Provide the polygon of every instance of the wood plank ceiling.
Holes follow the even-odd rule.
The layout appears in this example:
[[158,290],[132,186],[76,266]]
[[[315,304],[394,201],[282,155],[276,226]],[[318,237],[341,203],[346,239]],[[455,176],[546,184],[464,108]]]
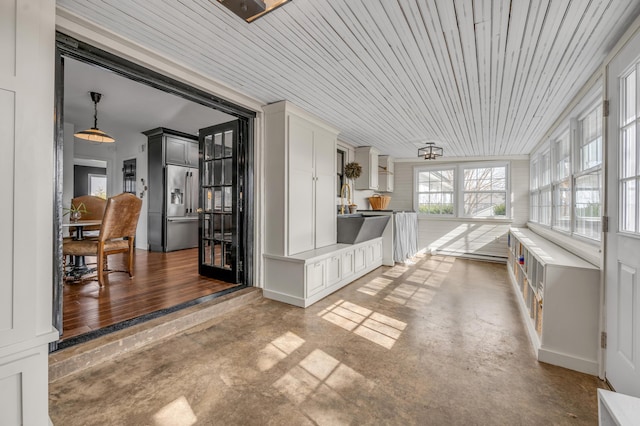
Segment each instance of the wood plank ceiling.
[[341,129],[340,139],[357,146],[370,145],[398,158],[416,157],[416,143],[433,140],[444,147],[446,156],[492,156],[530,153],[640,11],[639,0],[295,0],[249,25],[213,0],[57,0],[58,6],[213,78],[264,103],[287,99]]

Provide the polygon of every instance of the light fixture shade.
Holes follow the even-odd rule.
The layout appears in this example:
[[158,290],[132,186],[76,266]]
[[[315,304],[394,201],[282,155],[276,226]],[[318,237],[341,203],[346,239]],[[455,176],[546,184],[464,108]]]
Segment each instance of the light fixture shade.
[[422,157],[426,160],[434,160],[439,157],[443,156],[443,148],[436,146],[434,142],[427,142],[426,144],[427,146],[418,149],[418,157]]
[[80,139],[87,140],[93,142],[110,143],[115,142],[115,139],[104,132],[97,128],[91,128],[74,134],[75,137]]
[[96,92],[90,92],[91,98],[94,104],[94,126],[89,129],[75,133],[74,136],[77,138],[93,142],[106,143],[110,143],[115,142],[115,139],[99,129],[97,125],[97,105],[100,100],[102,95]]

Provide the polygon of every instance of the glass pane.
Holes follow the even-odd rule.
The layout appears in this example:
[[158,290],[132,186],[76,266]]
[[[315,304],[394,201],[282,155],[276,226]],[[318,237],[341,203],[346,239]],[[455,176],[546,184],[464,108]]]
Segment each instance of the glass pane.
[[230,130],[224,133],[224,156],[227,157],[231,157],[233,153],[233,131]]
[[223,246],[224,252],[223,267],[226,269],[231,269],[233,260],[233,254],[232,245],[229,243],[224,243]]
[[219,188],[215,188],[214,191],[214,198],[213,209],[216,211],[221,211],[222,209],[222,190]]
[[622,130],[622,140],[620,156],[621,165],[620,169],[621,173],[621,178],[631,177],[636,176],[636,166],[637,154],[636,150],[637,146],[636,142],[635,125],[632,125]]
[[554,185],[554,228],[566,231],[571,231],[571,190],[568,178],[568,180],[563,181],[557,185]]
[[208,240],[203,240],[202,242],[203,248],[202,263],[205,265],[213,265],[213,257],[212,242]]
[[222,185],[223,183],[223,160],[214,160],[213,166],[214,172],[214,179],[213,184],[216,185]]
[[213,225],[212,220],[212,215],[208,214],[204,214],[203,221],[202,239],[203,238],[211,238],[213,237],[212,232]]
[[222,233],[222,215],[220,214],[214,214],[213,217],[213,238],[220,240],[221,240],[223,236]]
[[636,203],[636,180],[622,181],[622,197],[620,209],[621,211],[621,230],[629,232],[637,232],[636,223],[637,208]]
[[212,189],[209,188],[205,190],[205,205],[204,209],[207,211],[211,211],[213,209],[213,205],[212,200],[213,193]]
[[635,120],[636,116],[636,72],[635,70],[628,75],[629,76],[623,78],[622,82],[623,94],[623,103],[622,110],[623,126]]
[[228,158],[224,160],[224,176],[223,181],[222,183],[226,185],[231,185],[232,184],[233,172],[233,160],[232,158]]
[[222,260],[223,256],[222,249],[222,243],[217,241],[216,240],[213,244],[213,257],[212,264],[215,266],[221,267],[222,265]]
[[228,212],[232,211],[233,202],[232,193],[232,187],[224,187],[224,211]]
[[216,133],[214,136],[214,158],[221,158],[222,156],[223,149],[222,144],[223,143],[222,138],[222,133]]
[[204,160],[208,160],[212,159],[214,155],[213,148],[213,139],[211,135],[206,135],[204,141]]
[[596,240],[600,240],[601,218],[601,172],[599,171],[576,178],[575,183],[575,233]]
[[231,215],[224,215],[223,218],[224,219],[223,224],[224,229],[223,236],[223,240],[230,242],[232,241],[233,223],[233,219]]

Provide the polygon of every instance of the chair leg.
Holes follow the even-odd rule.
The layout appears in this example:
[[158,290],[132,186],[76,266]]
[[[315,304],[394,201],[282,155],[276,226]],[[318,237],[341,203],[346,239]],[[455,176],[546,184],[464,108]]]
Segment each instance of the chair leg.
[[102,287],[104,286],[104,269],[105,257],[104,253],[100,250],[99,249],[97,256],[97,273],[99,286]]
[[128,271],[130,278],[133,278],[134,270],[134,249],[133,244],[134,238],[130,236],[129,241],[128,262]]

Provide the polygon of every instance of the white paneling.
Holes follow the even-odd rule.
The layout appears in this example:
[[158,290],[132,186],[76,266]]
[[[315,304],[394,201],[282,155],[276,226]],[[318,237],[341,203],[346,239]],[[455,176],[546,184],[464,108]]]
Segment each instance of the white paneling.
[[638,362],[635,358],[635,353],[634,349],[636,344],[635,333],[633,326],[635,322],[634,315],[638,308],[635,304],[637,288],[636,277],[637,275],[635,269],[624,264],[620,263],[619,268],[618,310],[617,316],[614,320],[617,324],[617,329],[618,335],[616,340],[618,344],[617,353],[626,360],[633,367],[637,366]]
[[[6,244],[0,244],[0,331],[13,329],[14,254],[12,246],[14,235],[14,222],[13,218],[14,210],[6,203],[0,214],[0,232]],[[14,130],[15,122],[15,92],[0,89],[0,134],[0,138],[3,142],[3,153],[0,157],[0,181],[4,183],[0,188],[0,199],[10,202],[14,200],[14,146],[15,134]]]
[[2,57],[2,61],[0,61],[0,76],[15,76],[16,52],[16,26],[15,22],[16,16],[16,0],[5,0],[0,3],[0,57]]
[[2,413],[2,423],[8,425],[22,425],[23,423],[21,398],[22,394],[22,373],[14,373],[4,377],[0,377],[0,413]]
[[248,25],[217,3],[209,0],[140,2],[60,0],[57,5],[147,48],[266,103],[287,99],[341,130],[341,139],[355,146],[374,146],[384,153],[401,159],[415,156],[415,142],[437,140],[446,147],[446,155],[473,156],[527,154],[603,60],[612,45],[640,11],[640,3],[635,0],[553,1],[462,0],[450,1],[319,0],[313,1],[294,1]]

